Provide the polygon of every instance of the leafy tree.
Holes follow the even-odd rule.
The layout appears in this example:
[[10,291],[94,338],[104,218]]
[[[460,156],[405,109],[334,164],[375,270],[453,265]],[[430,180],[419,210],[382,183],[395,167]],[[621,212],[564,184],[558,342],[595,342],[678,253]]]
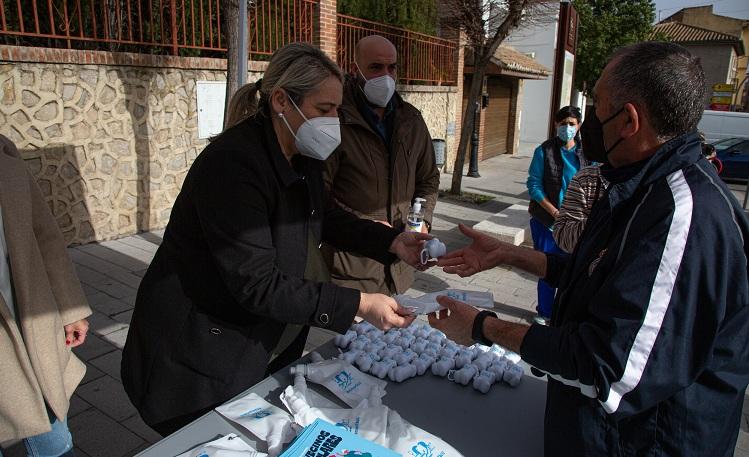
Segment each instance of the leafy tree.
[[437,16],[436,0],[339,0],[337,4],[338,12],[346,15],[383,23],[427,34],[434,34],[436,30]]
[[655,17],[655,3],[651,0],[573,0],[573,4],[580,16],[579,37],[576,60],[575,79],[575,86],[582,92],[589,94],[602,71],[611,53],[619,47],[649,39],[653,29],[653,24]]

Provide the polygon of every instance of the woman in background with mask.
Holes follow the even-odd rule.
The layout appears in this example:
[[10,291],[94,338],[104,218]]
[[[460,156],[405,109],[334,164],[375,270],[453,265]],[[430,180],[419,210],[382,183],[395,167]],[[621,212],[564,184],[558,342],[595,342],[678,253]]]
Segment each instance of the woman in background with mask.
[[[530,165],[527,186],[531,200],[529,207],[531,232],[535,249],[544,252],[562,253],[554,240],[551,230],[561,207],[568,184],[579,169],[590,164],[583,154],[578,134],[582,116],[578,107],[567,106],[560,109],[555,115],[557,129],[556,136],[542,143],[535,151]],[[555,289],[539,278],[538,287],[537,323],[545,323],[551,315],[551,311]]]
[[248,388],[276,370],[301,357],[310,325],[344,333],[357,315],[383,329],[407,326],[414,319],[388,295],[368,294],[330,284],[319,250],[321,240],[387,263],[399,258],[418,266],[418,250],[428,235],[398,232],[384,225],[358,218],[327,203],[321,173],[324,160],[340,143],[337,109],[342,97],[341,70],[323,52],[307,44],[293,43],[275,52],[262,80],[255,84],[254,92],[260,96],[255,113],[217,136],[194,161],[174,205],[161,245],[140,286],[122,361],[122,378],[125,389],[145,422],[162,434],[168,434]]

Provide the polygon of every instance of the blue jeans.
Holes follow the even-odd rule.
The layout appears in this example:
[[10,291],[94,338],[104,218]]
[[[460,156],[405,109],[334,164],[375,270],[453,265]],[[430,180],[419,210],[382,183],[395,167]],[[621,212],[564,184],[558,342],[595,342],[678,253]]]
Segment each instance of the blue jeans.
[[[544,224],[531,217],[530,224],[534,247],[538,251],[546,253],[564,253],[556,244],[551,231]],[[537,311],[540,317],[550,318],[556,289],[540,278],[537,285],[538,300]]]
[[[50,412],[50,418],[52,430],[45,433],[29,437],[22,440],[25,446],[28,457],[74,457],[72,437],[68,428],[66,420],[61,422]],[[2,450],[0,450],[0,457],[2,457]]]

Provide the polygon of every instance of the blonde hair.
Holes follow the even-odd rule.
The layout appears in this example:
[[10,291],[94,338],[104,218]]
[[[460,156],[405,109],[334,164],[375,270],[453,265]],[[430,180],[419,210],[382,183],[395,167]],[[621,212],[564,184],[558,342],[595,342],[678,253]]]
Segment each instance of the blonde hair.
[[254,83],[249,83],[241,87],[235,92],[230,101],[227,112],[227,117],[224,130],[234,126],[253,115],[256,110],[257,104],[257,90]]
[[269,99],[271,94],[278,89],[284,89],[297,105],[301,105],[305,96],[327,78],[333,76],[342,82],[344,78],[338,65],[319,49],[307,43],[298,42],[289,44],[279,49],[273,54],[262,79],[254,83],[244,85],[237,91],[230,101],[225,130],[252,116],[259,111],[270,115]]

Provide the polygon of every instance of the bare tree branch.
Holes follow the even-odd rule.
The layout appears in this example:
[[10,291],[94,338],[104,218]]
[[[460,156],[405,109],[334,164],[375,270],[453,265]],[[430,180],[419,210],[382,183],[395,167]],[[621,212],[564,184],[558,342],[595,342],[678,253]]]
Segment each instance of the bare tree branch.
[[453,171],[451,193],[459,194],[461,190],[462,172],[469,141],[474,129],[474,119],[480,97],[487,68],[501,43],[515,30],[520,26],[530,26],[557,19],[554,11],[558,11],[558,3],[550,0],[442,0],[440,7],[441,13],[441,28],[462,33],[466,40],[466,45],[473,58],[473,70],[470,89],[467,99],[466,110],[463,114],[459,145]]

